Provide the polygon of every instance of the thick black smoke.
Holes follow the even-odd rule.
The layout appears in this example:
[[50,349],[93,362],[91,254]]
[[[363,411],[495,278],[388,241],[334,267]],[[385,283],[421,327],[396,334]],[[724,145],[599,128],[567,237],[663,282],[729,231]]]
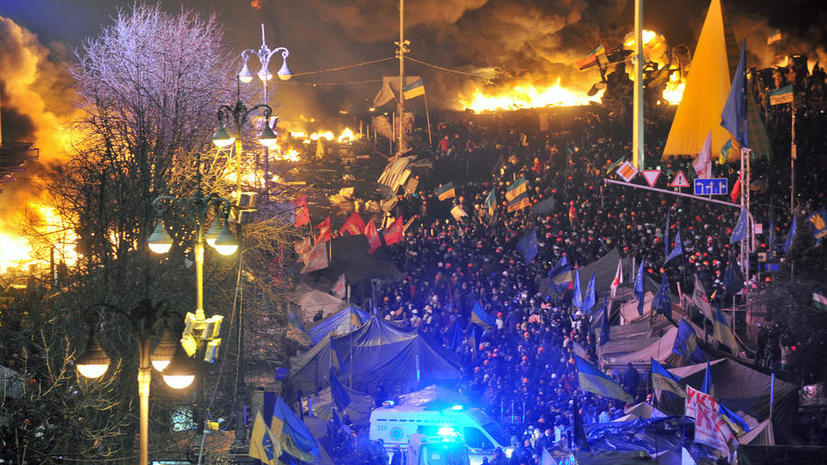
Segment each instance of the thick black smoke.
[[[634,1],[625,0],[407,0],[405,11],[406,38],[412,41],[412,56],[429,62],[466,71],[487,67],[498,67],[508,75],[529,76],[536,80],[562,78],[565,84],[578,83],[580,88],[596,78],[595,73],[579,73],[572,65],[599,42],[609,47],[617,45],[633,27]],[[265,23],[270,46],[285,45],[291,50],[290,64],[294,72],[317,70],[393,56],[393,41],[398,39],[398,0],[249,0],[228,2],[223,0],[161,0],[162,5],[171,11],[188,6],[206,12],[215,10],[226,25],[229,47],[239,50],[260,45],[259,23]],[[823,2],[798,0],[779,2],[775,0],[724,0],[724,5],[738,38],[746,36],[754,65],[766,66],[778,63],[784,54],[805,53],[816,59],[820,47],[823,55],[827,17]],[[342,72],[302,76],[277,88],[274,99],[280,102],[285,113],[312,113],[321,110],[366,107],[379,87],[374,83],[359,83],[399,72],[393,61]],[[120,8],[128,8],[134,0],[75,0],[70,8],[62,2],[33,0],[0,5],[0,14],[10,15],[50,40],[61,40],[75,47],[86,37],[97,33]],[[675,2],[645,2],[644,26],[664,34],[669,45],[685,45],[693,50],[710,1],[706,0],[687,0]],[[434,95],[433,102],[452,106],[456,91],[479,81],[409,63],[409,74],[422,74]],[[785,36],[780,45],[766,46],[766,36],[778,27]],[[322,85],[330,81],[350,83],[342,86]]]

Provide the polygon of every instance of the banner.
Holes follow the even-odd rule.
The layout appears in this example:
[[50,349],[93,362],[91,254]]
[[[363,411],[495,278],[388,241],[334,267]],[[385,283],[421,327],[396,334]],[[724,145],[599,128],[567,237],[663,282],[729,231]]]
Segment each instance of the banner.
[[689,417],[690,409],[695,419],[695,442],[707,445],[721,451],[727,458],[731,460],[731,452],[738,447],[737,439],[723,416],[719,415],[720,406],[712,396],[703,393],[687,385],[686,413]]
[[712,410],[716,414],[720,408],[716,400],[710,395],[702,392],[689,385],[686,385],[686,390],[687,396],[685,402],[685,416],[693,418],[697,418],[697,411],[699,406],[708,410]]

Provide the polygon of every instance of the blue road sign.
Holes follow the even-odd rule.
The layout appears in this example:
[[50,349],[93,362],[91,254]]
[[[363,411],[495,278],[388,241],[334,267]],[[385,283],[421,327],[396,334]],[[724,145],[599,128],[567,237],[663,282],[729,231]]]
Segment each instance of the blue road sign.
[[726,195],[728,192],[728,178],[710,178],[706,179],[694,179],[694,195]]

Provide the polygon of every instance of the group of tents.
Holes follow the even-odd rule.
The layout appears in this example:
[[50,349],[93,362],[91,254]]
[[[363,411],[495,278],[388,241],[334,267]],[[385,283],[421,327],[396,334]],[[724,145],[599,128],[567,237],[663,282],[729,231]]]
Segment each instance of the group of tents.
[[455,355],[430,342],[416,331],[400,329],[374,316],[370,317],[360,309],[349,307],[335,314],[307,331],[314,344],[308,351],[290,359],[289,364],[289,375],[286,381],[286,391],[288,395],[313,394],[329,386],[331,372],[346,386],[361,392],[371,393],[380,388],[391,394],[410,392],[420,387],[435,383],[453,383],[460,378],[460,363]]

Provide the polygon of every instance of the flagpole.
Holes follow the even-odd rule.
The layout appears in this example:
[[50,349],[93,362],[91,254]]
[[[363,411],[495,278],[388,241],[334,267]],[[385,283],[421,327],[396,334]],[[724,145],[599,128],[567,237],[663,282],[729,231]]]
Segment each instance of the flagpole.
[[796,112],[794,100],[794,91],[793,94],[793,98],[790,103],[791,117],[791,153],[790,157],[791,175],[790,209],[790,216],[794,218],[795,175],[795,161],[797,157],[797,150],[795,134]]
[[634,163],[639,171],[644,169],[644,119],[643,96],[643,36],[642,32],[643,24],[643,0],[635,0],[635,10],[634,14],[635,32],[635,49],[633,58],[634,66],[633,119],[633,153]]
[[[749,180],[747,177],[746,167],[744,158],[746,155],[746,150],[743,146],[741,149],[741,171],[739,174],[741,181],[741,209],[746,208],[747,202],[747,196],[746,192],[749,187]],[[746,244],[747,234],[744,234],[744,238],[741,241],[741,275],[746,277],[749,272],[745,250]],[[732,310],[734,319],[735,313],[735,299],[733,296],[733,303]],[[747,226],[749,226],[749,220],[747,220]]]
[[404,120],[404,102],[405,104],[404,89],[405,85],[404,80],[404,55],[406,51],[406,46],[404,40],[404,0],[399,0],[399,40],[398,44],[399,72],[399,87],[398,110],[398,116],[397,121],[399,128],[398,135],[397,152],[401,154],[403,150],[404,140],[403,130]]
[[429,146],[433,149],[432,144],[432,137],[430,120],[429,115],[429,110],[427,97],[427,93],[426,91],[423,95],[426,112],[426,120],[428,131],[429,142]]
[[771,385],[770,398],[768,421],[772,422],[773,406],[774,400],[775,378],[775,373],[771,371]]

